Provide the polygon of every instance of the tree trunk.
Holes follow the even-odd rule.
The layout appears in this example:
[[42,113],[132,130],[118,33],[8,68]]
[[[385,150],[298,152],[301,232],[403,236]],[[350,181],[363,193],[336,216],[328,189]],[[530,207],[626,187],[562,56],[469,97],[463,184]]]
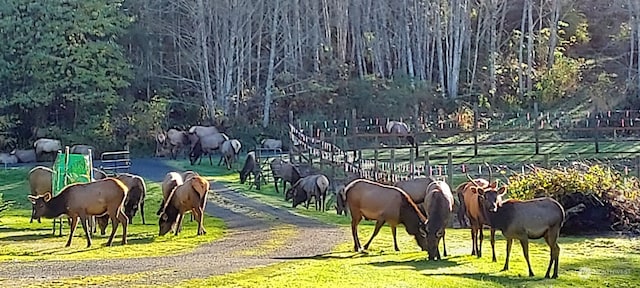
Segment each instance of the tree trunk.
[[279,10],[279,1],[275,0],[271,24],[270,37],[270,49],[268,69],[265,91],[264,108],[262,126],[263,128],[267,128],[269,124],[270,114],[270,106],[272,101],[274,85],[275,64],[276,49],[277,41],[278,22]]
[[207,26],[205,14],[205,8],[203,0],[197,0],[198,10],[198,18],[197,22],[198,36],[198,44],[200,48],[201,64],[200,70],[201,76],[202,90],[204,98],[204,103],[207,115],[210,120],[215,120],[215,110],[216,104],[213,95],[213,89],[211,83],[211,79],[209,67],[209,60],[208,37]]

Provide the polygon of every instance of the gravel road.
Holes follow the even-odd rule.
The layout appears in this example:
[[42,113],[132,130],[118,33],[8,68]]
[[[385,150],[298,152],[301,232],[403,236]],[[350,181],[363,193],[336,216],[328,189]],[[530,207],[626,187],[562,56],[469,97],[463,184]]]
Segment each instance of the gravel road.
[[[351,238],[345,230],[331,225],[324,224],[313,219],[297,215],[286,210],[267,205],[246,197],[214,181],[206,208],[206,214],[223,219],[230,230],[223,239],[198,247],[194,252],[172,256],[126,259],[79,261],[60,261],[14,262],[0,264],[0,286],[5,287],[23,286],[40,282],[48,282],[63,278],[85,276],[142,273],[143,277],[136,282],[127,284],[145,284],[149,285],[170,284],[188,279],[201,278],[239,271],[244,269],[258,267],[280,262],[287,258],[313,256],[330,252],[334,246]],[[174,169],[157,159],[134,159],[131,173],[137,174],[153,181],[161,181],[166,173]],[[291,236],[281,240],[285,243],[272,250],[260,248],[272,237],[274,229],[289,229]],[[245,253],[258,250],[264,253]],[[199,265],[188,265],[196,262]]]

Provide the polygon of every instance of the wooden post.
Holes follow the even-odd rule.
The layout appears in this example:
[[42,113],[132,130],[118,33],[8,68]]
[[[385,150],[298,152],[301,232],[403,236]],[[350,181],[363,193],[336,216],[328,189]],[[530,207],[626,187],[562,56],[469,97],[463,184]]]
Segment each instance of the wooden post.
[[545,155],[544,153],[544,167],[548,169],[550,166],[550,156],[547,152]]
[[430,170],[430,164],[429,155],[429,151],[425,151],[424,155],[424,164],[425,176],[431,176],[429,172]]
[[539,133],[538,126],[539,128],[538,103],[536,102],[534,102],[534,121],[534,128],[535,148],[535,155],[538,155],[539,153]]
[[335,152],[336,138],[336,134],[335,131],[332,135],[331,152],[331,174],[333,179],[337,178],[336,177],[336,169]]
[[448,163],[447,161],[448,169],[448,181],[447,181],[450,186],[453,187],[453,159],[452,152],[448,152]]
[[360,177],[363,177],[363,172],[364,172],[362,168],[362,151],[360,150],[358,150],[358,156],[357,160],[358,164],[359,174]]
[[415,167],[415,160],[413,148],[409,148],[410,152],[410,177],[408,177],[412,180],[414,179]]
[[594,130],[594,141],[595,153],[599,153],[599,137],[600,132],[597,122],[595,126],[593,132]]
[[351,125],[352,135],[355,135],[356,133],[356,124],[357,112],[355,108],[353,108],[351,112],[351,121],[352,121]]
[[374,151],[374,167],[373,171],[374,175],[374,181],[378,181],[379,180],[378,177],[379,167],[378,169],[379,161],[379,151],[377,146],[375,146]]
[[395,167],[395,162],[396,164],[395,157],[395,149],[391,149],[390,169],[390,177],[391,182],[396,182],[394,181]]
[[473,135],[474,139],[474,157],[477,156],[478,156],[478,119],[479,113],[478,104],[476,103],[474,103],[473,111],[474,111]]

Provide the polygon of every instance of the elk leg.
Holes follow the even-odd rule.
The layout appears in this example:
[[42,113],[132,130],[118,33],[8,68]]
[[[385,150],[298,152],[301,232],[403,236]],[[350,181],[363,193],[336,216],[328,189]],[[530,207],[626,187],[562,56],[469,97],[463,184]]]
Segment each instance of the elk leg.
[[545,237],[545,242],[549,245],[550,249],[550,260],[548,268],[546,273],[545,278],[549,278],[550,274],[549,275],[553,263],[555,263],[554,272],[552,278],[558,278],[558,265],[560,248],[557,243],[557,232],[549,231]]
[[203,218],[203,213],[200,207],[192,209],[192,213],[197,220],[198,224],[198,228],[197,235],[202,235],[206,234],[206,232],[203,226],[203,222],[202,224]]
[[481,223],[478,230],[479,236],[478,234],[478,238],[477,245],[478,243],[477,252],[477,257],[480,258],[482,254],[482,244],[484,237],[482,224]]
[[140,213],[142,220],[142,224],[145,225],[146,225],[144,213],[144,199],[142,199],[139,204]]
[[182,213],[179,213],[177,217],[177,223],[174,235],[176,235],[177,236],[180,231],[181,233],[182,225],[182,221],[184,217]]
[[446,257],[448,256],[447,254],[445,241],[446,229],[444,229],[443,232],[442,240],[443,244],[443,253],[445,254],[442,254]]
[[497,262],[496,258],[495,249],[495,229],[492,227],[490,230],[491,236],[490,234],[490,239],[492,250],[492,262]]
[[[65,246],[65,247],[69,247],[71,244],[71,243],[75,229],[76,229],[78,220],[78,217],[72,217],[71,221],[71,225],[70,229],[69,236],[68,240]],[[60,225],[61,227],[61,224]]]
[[[112,225],[112,230],[108,240],[106,244],[106,246],[111,246],[112,244],[113,239],[117,230],[120,220],[119,220],[117,215],[114,214],[120,212],[116,212],[114,213],[110,213],[109,216],[110,221],[111,219]],[[127,221],[123,222],[123,226],[126,225]],[[123,232],[123,238],[125,234]]]
[[509,268],[509,258],[511,250],[513,239],[508,238],[507,240],[506,251],[505,265],[501,271],[507,271]]
[[277,194],[279,194],[278,185],[278,181],[279,179],[274,177],[274,183],[275,189]]
[[[373,233],[371,236],[371,237],[364,247],[364,250],[368,250],[368,248],[370,244],[374,238],[378,233],[382,226],[384,225],[385,221],[386,220],[378,220],[376,223]],[[397,249],[397,244],[394,236],[394,249],[395,247],[396,251],[399,251],[399,249]]]
[[79,217],[81,221],[81,224],[86,236],[87,240],[87,248],[89,248],[90,247],[92,243],[91,238],[92,228],[89,221],[90,221],[91,217],[87,217],[86,215],[83,215]]
[[477,232],[476,228],[472,223],[471,228],[472,246],[472,250],[471,255],[477,255]]
[[352,213],[352,220],[351,222],[352,234],[354,241],[354,252],[359,252],[361,247],[360,244],[357,231],[357,227],[362,217],[361,215],[357,215]]
[[211,152],[207,154],[210,154],[208,155],[209,157],[210,162],[210,166],[213,166],[212,161],[212,153]]
[[527,263],[529,272],[529,276],[533,278],[534,274],[532,271],[530,264],[529,258],[528,239],[524,238],[526,239],[521,239],[520,242],[522,247],[523,253]]
[[128,222],[128,218],[122,211],[118,210],[117,215],[117,219],[122,223],[123,229],[122,241],[121,244],[123,245],[127,244],[127,238]]
[[[399,251],[399,249],[397,245],[396,234],[396,226],[394,225],[390,225],[391,227],[392,234],[394,245],[394,249],[395,251]],[[380,226],[382,226],[381,224]],[[384,221],[383,222],[384,224]]]

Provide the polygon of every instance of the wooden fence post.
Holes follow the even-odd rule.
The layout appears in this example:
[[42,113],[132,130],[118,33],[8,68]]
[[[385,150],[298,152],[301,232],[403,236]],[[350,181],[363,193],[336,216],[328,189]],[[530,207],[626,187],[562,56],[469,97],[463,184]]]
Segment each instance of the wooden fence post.
[[429,177],[430,175],[431,177],[430,170],[430,164],[429,155],[429,151],[425,151],[424,155],[424,164],[425,176]]
[[377,145],[376,145],[374,149],[374,167],[373,171],[374,175],[374,181],[378,181],[379,180],[378,177],[379,167],[378,169],[379,161],[379,151]]
[[359,173],[360,175],[358,176],[363,177],[363,172],[364,172],[362,168],[362,150],[358,150],[358,168],[360,172]]
[[544,167],[548,169],[549,167],[550,169],[550,156],[547,152],[545,155],[544,153]]
[[408,177],[412,180],[414,179],[415,169],[415,160],[413,148],[409,148],[410,152],[410,177]]
[[394,181],[395,167],[395,149],[391,149],[390,169],[390,174],[389,172],[391,182],[396,182]]
[[334,131],[332,134],[332,142],[330,147],[331,157],[331,170],[332,178],[335,179],[336,177],[336,167],[335,152],[336,138],[336,134]]
[[534,118],[534,129],[535,149],[535,155],[538,155],[539,153],[539,129],[538,131],[539,123],[539,114],[538,116],[539,111],[538,106],[538,102],[534,102]]
[[452,152],[448,152],[447,156],[448,156],[447,164],[448,166],[448,183],[452,188],[453,186],[453,159]]
[[473,111],[474,111],[473,135],[474,139],[474,157],[477,156],[478,156],[478,117],[479,113],[478,104],[476,103],[474,103]]
[[352,135],[355,135],[356,133],[356,124],[357,112],[355,108],[353,108],[351,112],[351,118],[352,122],[351,125]]

